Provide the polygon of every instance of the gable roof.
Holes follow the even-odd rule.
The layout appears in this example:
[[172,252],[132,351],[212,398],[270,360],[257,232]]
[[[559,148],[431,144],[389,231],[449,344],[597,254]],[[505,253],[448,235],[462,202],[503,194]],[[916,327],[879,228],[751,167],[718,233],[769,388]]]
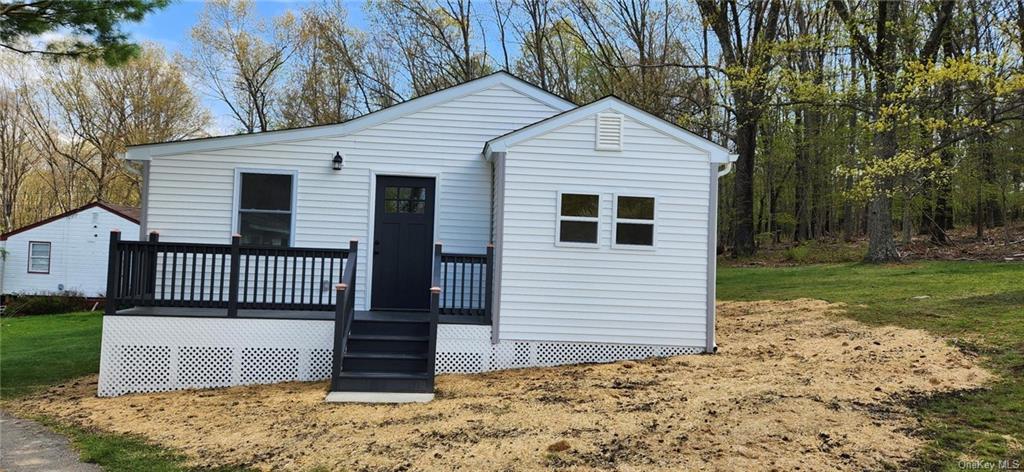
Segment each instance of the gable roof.
[[139,224],[140,209],[139,208],[113,204],[97,201],[36,222],[16,229],[0,235],[0,240],[7,240],[10,236],[39,227],[83,211],[96,207],[102,208],[135,224]]
[[569,110],[495,138],[487,142],[484,147],[484,155],[489,159],[492,152],[505,152],[510,146],[567,125],[602,111],[612,110],[627,116],[668,136],[708,153],[711,162],[722,163],[734,162],[737,158],[728,149],[681,127],[633,106],[614,96],[608,96],[586,105]]
[[443,89],[363,115],[341,123],[246,134],[241,134],[129,146],[123,157],[130,160],[149,160],[154,157],[192,152],[210,151],[234,147],[286,142],[329,136],[343,136],[418,111],[498,85],[506,86],[556,110],[563,111],[574,108],[575,104],[544,90],[505,71],[500,71],[464,83]]

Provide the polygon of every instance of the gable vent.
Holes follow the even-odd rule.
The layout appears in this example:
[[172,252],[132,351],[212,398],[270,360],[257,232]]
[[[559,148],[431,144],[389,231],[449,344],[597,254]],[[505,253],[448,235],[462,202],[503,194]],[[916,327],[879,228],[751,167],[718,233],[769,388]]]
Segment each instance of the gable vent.
[[598,113],[597,117],[595,150],[621,151],[623,146],[623,115],[616,113]]

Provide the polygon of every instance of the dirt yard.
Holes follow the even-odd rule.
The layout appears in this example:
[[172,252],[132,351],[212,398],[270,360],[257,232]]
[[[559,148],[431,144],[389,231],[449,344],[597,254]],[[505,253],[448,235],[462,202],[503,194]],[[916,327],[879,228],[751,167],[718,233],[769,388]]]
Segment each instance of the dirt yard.
[[918,422],[904,405],[905,400],[924,394],[979,387],[993,378],[974,358],[923,332],[891,327],[871,327],[836,316],[840,307],[812,300],[720,304],[718,355],[509,371],[478,375],[446,375],[437,380],[438,399],[428,404],[394,406],[324,404],[325,382],[127,396],[110,399],[95,398],[95,377],[62,386],[14,405],[24,413],[41,413],[102,430],[141,434],[158,443],[186,452],[197,466],[236,464],[264,469],[425,470],[531,470],[549,468],[644,470],[722,469],[849,470],[877,469],[909,460],[924,440],[913,435]]

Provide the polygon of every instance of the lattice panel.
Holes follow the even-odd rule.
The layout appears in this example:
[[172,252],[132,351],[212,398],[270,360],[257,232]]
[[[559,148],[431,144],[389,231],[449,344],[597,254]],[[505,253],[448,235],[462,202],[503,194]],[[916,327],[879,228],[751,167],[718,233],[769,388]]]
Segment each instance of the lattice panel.
[[[99,391],[99,396],[113,396],[136,392],[149,392],[188,388],[203,388],[297,380],[321,380],[329,377],[332,363],[333,322],[318,320],[274,320],[109,316],[104,318]],[[492,345],[490,327],[470,325],[440,325],[438,329],[436,368],[437,373],[471,373],[504,369],[620,360],[702,353],[704,348],[692,347],[522,341],[504,341]]]
[[166,386],[170,377],[171,361],[170,357],[171,349],[165,346],[160,346],[138,345],[140,346],[118,346],[115,352],[115,357],[125,368],[117,373],[116,380],[126,392],[138,392],[167,390]]
[[330,378],[333,360],[333,349],[312,349],[310,355],[310,367],[308,380],[322,380]]
[[178,349],[178,383],[185,387],[213,387],[228,386],[232,384],[232,370],[233,361],[231,348],[223,347],[191,346],[183,346]]
[[241,383],[246,384],[269,383],[299,380],[299,350],[294,348],[242,348]]

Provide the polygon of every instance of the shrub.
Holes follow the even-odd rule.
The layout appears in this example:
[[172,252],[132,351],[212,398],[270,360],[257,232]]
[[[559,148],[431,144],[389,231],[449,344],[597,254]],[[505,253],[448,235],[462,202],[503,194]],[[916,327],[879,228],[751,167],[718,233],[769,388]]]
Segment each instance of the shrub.
[[3,313],[4,316],[21,316],[64,313],[87,310],[91,308],[94,303],[85,298],[82,294],[75,292],[59,292],[30,295],[15,295],[11,297]]
[[807,261],[811,252],[811,248],[807,245],[803,244],[786,249],[783,254],[783,260],[800,263]]

